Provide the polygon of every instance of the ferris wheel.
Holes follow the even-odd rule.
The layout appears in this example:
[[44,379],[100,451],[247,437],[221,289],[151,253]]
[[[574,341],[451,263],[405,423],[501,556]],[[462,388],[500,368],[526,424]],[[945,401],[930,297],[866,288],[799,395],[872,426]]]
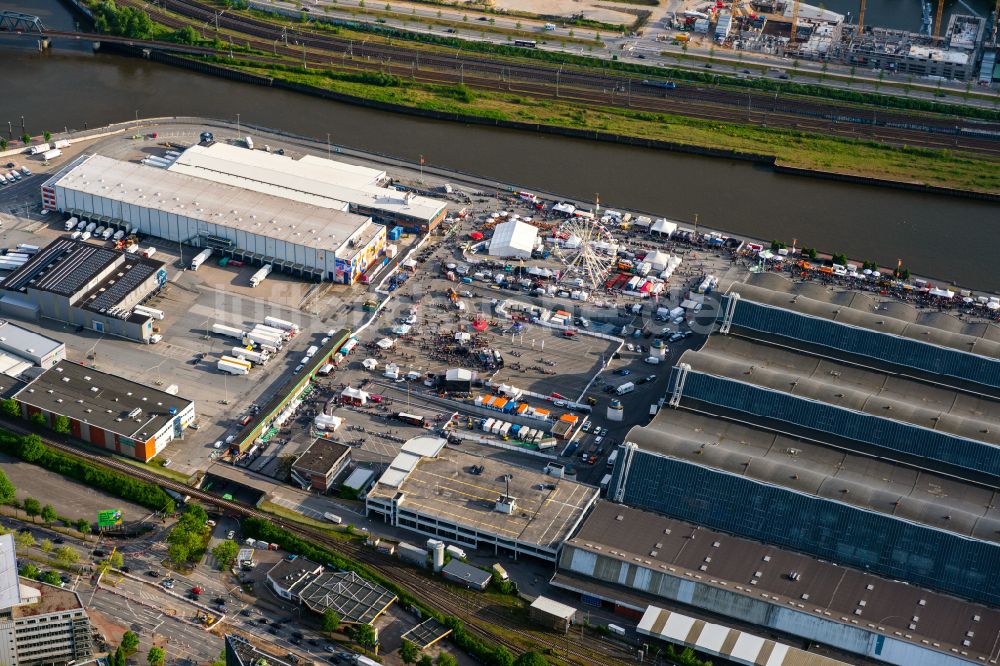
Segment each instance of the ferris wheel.
[[566,277],[580,279],[587,288],[594,290],[602,284],[613,267],[617,255],[618,243],[604,224],[583,218],[570,218],[559,226],[556,234],[558,241],[555,253],[564,265]]

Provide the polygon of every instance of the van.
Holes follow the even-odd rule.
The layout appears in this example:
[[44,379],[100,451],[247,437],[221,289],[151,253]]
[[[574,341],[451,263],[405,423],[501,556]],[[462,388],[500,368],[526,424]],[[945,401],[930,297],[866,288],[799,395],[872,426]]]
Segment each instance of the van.
[[606,492],[611,482],[612,478],[612,474],[608,473],[603,476],[600,482],[599,487],[602,492]]
[[300,364],[293,370],[293,374],[297,374],[303,370],[305,364]]
[[617,395],[624,395],[631,392],[635,390],[635,386],[633,382],[628,382],[617,387],[615,391]]
[[223,441],[222,440],[218,440],[214,443],[213,448],[216,449],[221,449],[223,445]]
[[64,230],[69,231],[74,229],[78,223],[78,219],[75,217],[71,217],[64,223]]
[[111,227],[107,227],[102,233],[101,236],[103,240],[106,240],[110,239],[114,231]]
[[88,231],[84,231],[80,238],[81,241],[86,241],[90,239],[92,234]]
[[338,525],[342,523],[342,518],[338,515],[328,512],[323,514],[324,519],[334,524]]
[[614,449],[608,457],[607,462],[607,467],[611,468],[614,467],[616,461],[619,453],[619,449]]

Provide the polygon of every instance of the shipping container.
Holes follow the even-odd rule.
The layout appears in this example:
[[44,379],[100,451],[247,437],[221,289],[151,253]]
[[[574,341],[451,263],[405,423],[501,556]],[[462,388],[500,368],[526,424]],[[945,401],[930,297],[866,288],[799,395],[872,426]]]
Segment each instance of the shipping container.
[[272,264],[267,264],[257,271],[250,279],[251,287],[255,288],[263,282],[270,273],[272,269]]
[[249,370],[247,367],[228,362],[224,360],[220,360],[217,365],[217,370],[233,375],[244,375],[248,374]]
[[59,149],[66,148],[70,146],[70,141],[66,140],[58,140],[53,143],[53,148]]
[[52,148],[49,143],[44,143],[34,146],[30,147],[27,151],[29,155],[34,155],[42,153],[48,151]]
[[134,307],[134,311],[140,314],[151,317],[158,320],[162,320],[166,317],[163,311],[145,306],[138,305]]
[[252,369],[253,364],[249,361],[244,359],[240,359],[227,355],[223,355],[220,360],[233,364],[242,366],[248,369]]
[[245,347],[233,347],[231,350],[231,355],[237,358],[243,357],[246,360],[256,364],[262,364],[267,362],[271,355],[265,351],[259,351],[243,348]]

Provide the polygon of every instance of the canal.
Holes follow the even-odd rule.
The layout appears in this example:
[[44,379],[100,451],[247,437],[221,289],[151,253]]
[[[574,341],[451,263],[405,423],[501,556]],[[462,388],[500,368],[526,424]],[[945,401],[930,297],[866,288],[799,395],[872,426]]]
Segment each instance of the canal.
[[[323,139],[328,132],[335,143],[414,160],[423,155],[429,164],[590,201],[599,193],[602,206],[648,211],[679,220],[691,220],[697,212],[702,226],[758,238],[783,240],[894,266],[899,258],[915,272],[955,281],[960,285],[1000,291],[1000,272],[995,269],[996,248],[1000,245],[1000,204],[784,175],[748,163],[468,125],[419,119],[201,75],[143,60],[91,52],[86,45],[40,53],[28,47],[14,48],[9,38],[0,42],[3,77],[0,98],[0,129],[6,135],[8,122],[18,136],[22,115],[28,132],[81,129],[142,116],[194,115],[234,119],[239,112],[242,121]],[[50,26],[73,28],[73,18],[54,0],[23,0],[17,10],[39,14]]]

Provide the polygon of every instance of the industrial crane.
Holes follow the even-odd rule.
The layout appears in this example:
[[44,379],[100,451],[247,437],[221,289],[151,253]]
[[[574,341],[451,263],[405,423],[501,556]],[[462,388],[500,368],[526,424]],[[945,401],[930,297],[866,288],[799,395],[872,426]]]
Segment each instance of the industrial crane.
[[[866,5],[866,0],[860,0],[860,6],[858,18],[858,27],[857,32],[859,36],[863,32],[864,20]],[[1000,0],[997,1],[1000,2]]]
[[793,10],[791,28],[791,32],[790,36],[789,45],[791,45],[796,39],[798,16],[799,12],[799,0],[793,0]]
[[933,35],[935,39],[940,38],[942,17],[943,17],[944,0],[938,0],[937,8],[934,26],[934,30]]

